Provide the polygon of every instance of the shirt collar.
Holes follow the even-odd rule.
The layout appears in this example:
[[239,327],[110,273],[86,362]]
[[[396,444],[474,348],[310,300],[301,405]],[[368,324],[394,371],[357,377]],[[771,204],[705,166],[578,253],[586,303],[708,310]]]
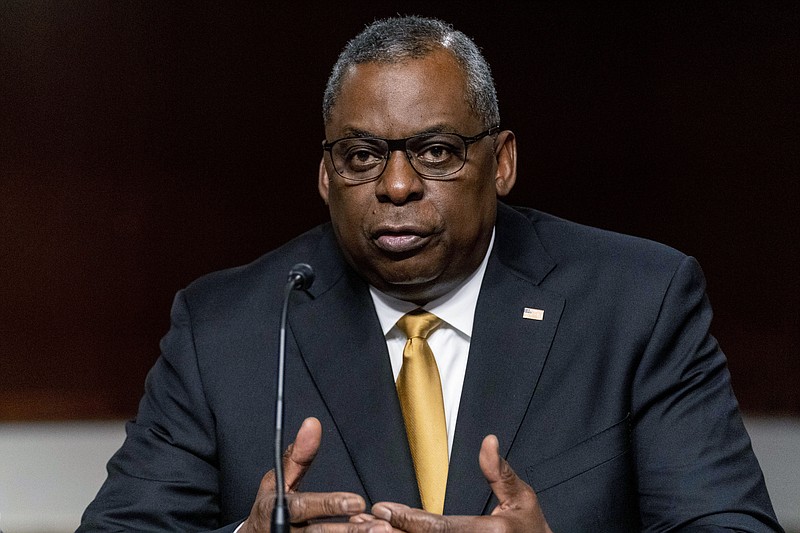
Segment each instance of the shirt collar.
[[[493,228],[489,247],[480,265],[470,276],[454,289],[448,293],[430,302],[422,307],[440,318],[451,326],[469,337],[472,333],[476,305],[481,286],[495,238],[495,232]],[[382,329],[385,337],[403,315],[419,307],[415,304],[387,295],[370,285],[370,292]]]

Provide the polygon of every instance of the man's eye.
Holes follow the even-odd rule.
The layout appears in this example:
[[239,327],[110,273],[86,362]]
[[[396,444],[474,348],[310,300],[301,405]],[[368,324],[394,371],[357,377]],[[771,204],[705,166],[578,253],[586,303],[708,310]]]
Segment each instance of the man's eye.
[[351,153],[350,157],[354,160],[360,162],[366,162],[371,160],[377,158],[377,155],[373,152],[366,150],[359,150]]
[[440,160],[449,156],[450,151],[444,147],[440,146],[434,146],[425,150],[425,151],[420,155],[426,159],[435,160]]
[[368,146],[360,146],[350,148],[345,155],[344,159],[349,166],[358,169],[370,167],[382,163],[383,155],[377,148]]
[[424,163],[431,163],[433,164],[445,162],[456,156],[457,158],[457,150],[452,146],[445,144],[439,143],[426,146],[416,152],[417,159]]

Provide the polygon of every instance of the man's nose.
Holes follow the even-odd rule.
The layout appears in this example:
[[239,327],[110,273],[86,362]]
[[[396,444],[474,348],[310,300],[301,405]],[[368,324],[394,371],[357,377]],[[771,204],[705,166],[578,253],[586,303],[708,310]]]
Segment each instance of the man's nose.
[[398,205],[421,198],[424,192],[424,183],[422,178],[413,168],[405,151],[397,150],[390,152],[384,171],[379,178],[376,187],[376,195],[381,202],[391,202]]

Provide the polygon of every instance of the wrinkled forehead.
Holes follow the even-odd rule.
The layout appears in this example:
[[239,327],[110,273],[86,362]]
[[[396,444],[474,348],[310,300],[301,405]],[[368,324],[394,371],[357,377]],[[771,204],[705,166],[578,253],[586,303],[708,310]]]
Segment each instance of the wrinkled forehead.
[[419,58],[408,58],[401,61],[384,62],[374,61],[351,65],[343,78],[340,94],[331,110],[331,116],[326,127],[326,137],[337,138],[357,130],[388,138],[406,137],[436,127],[456,132],[471,131],[473,123],[479,125],[479,121],[468,105],[466,79],[463,71],[450,52],[441,50]]

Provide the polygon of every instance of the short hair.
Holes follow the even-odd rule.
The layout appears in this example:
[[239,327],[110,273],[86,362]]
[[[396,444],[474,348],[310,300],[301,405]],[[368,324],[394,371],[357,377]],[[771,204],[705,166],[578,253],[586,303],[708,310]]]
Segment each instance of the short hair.
[[347,43],[337,60],[328,79],[323,99],[323,119],[326,124],[330,119],[332,110],[340,93],[344,77],[351,66],[368,62],[396,63],[409,59],[421,58],[438,49],[445,49],[451,52],[465,75],[467,104],[475,115],[481,120],[486,128],[498,125],[500,120],[496,90],[489,66],[476,44],[462,32],[456,30],[449,24],[437,19],[414,16],[402,16],[378,20],[370,24],[360,33]]

